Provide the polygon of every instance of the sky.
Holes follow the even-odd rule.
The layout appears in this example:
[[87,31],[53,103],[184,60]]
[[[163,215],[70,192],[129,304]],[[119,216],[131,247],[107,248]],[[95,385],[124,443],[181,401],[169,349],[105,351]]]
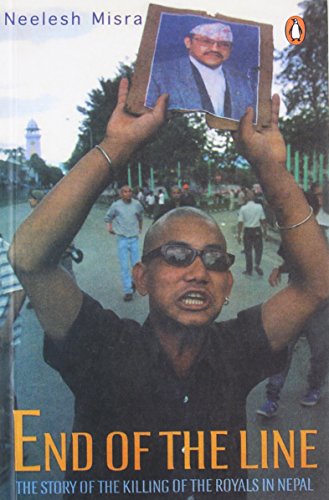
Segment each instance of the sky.
[[[149,1],[139,0],[1,0],[0,7],[0,147],[25,147],[25,129],[30,119],[34,119],[41,130],[41,155],[47,164],[58,165],[69,158],[76,144],[79,129],[83,116],[77,110],[77,106],[83,106],[91,90],[97,88],[100,78],[113,78],[121,61],[129,65],[135,60],[144,26]],[[302,14],[297,0],[277,0],[271,3],[260,0],[231,0],[224,2],[217,0],[161,0],[158,4],[183,9],[193,9],[206,11],[211,15],[218,13],[228,16],[265,23],[273,25],[274,48],[281,51],[288,43],[285,37],[285,23],[290,16]],[[74,13],[76,21],[65,26],[49,24],[49,17],[54,14],[59,18],[66,15],[70,21]],[[92,24],[93,12],[99,17],[104,12],[105,24]],[[114,24],[115,14],[128,21],[119,25]],[[140,16],[141,24],[134,24],[135,17]],[[33,24],[37,18],[32,16],[39,16],[39,25]],[[273,90],[280,93],[280,89],[274,85]],[[274,74],[280,69],[275,65]],[[76,23],[79,15],[80,24]]]

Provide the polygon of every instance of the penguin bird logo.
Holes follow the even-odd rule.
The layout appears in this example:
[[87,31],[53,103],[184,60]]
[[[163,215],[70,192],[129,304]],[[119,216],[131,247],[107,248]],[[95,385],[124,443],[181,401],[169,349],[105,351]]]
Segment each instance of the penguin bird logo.
[[289,31],[289,35],[291,36],[292,41],[298,40],[300,42],[303,32],[301,28],[298,23],[298,19],[296,18],[293,19],[293,24]]
[[306,32],[305,24],[302,18],[298,16],[291,16],[286,23],[285,30],[286,38],[290,44],[299,45],[304,41]]

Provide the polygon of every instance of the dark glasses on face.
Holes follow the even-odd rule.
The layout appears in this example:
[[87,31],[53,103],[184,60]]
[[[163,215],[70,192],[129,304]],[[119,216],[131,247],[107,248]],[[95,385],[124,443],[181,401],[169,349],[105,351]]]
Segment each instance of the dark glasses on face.
[[209,246],[202,250],[199,250],[185,244],[172,243],[168,243],[150,251],[142,257],[142,262],[146,263],[157,257],[162,257],[167,264],[177,267],[187,267],[193,263],[197,256],[201,257],[203,263],[207,270],[221,272],[226,272],[234,262],[235,256],[231,254],[223,252],[222,250],[214,246]]

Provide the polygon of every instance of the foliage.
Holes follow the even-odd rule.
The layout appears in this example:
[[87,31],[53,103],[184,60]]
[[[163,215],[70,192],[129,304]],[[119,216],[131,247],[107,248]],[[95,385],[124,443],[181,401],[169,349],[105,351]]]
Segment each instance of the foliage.
[[157,175],[157,183],[168,186],[178,182],[177,173],[178,163],[180,163],[182,175],[187,180],[195,176],[196,164],[200,163],[207,143],[206,126],[201,117],[197,115],[189,115],[176,113],[171,120],[167,121],[157,136],[154,140],[137,153],[131,164],[140,161],[148,173],[150,166],[154,167]]
[[[278,58],[281,62],[282,70],[277,79],[282,84],[285,103],[290,117],[280,122],[287,142],[291,143],[293,151],[297,149],[302,153],[324,152],[328,130],[327,90],[327,27],[326,4],[324,0],[306,0],[301,5],[305,11],[303,15],[307,28],[307,35],[303,44],[296,46],[291,45],[282,51]],[[248,166],[242,165],[233,143],[230,133],[216,131],[208,132],[202,115],[176,113],[164,126],[152,142],[146,145],[130,159],[132,182],[135,186],[138,182],[138,162],[142,165],[144,183],[149,181],[150,167],[154,167],[156,183],[166,186],[177,182],[177,166],[180,162],[183,181],[193,179],[200,185],[207,187],[209,172],[213,179],[221,179],[221,182],[250,184],[255,180]],[[122,76],[132,77],[134,67],[121,64],[118,69],[118,74],[111,80],[100,79],[98,88],[91,91],[84,106],[77,108],[84,115],[78,140],[66,167],[71,168],[90,148],[102,140],[108,120],[115,106],[119,81]],[[127,169],[122,169],[121,177],[117,179],[119,183],[127,182]]]
[[21,147],[17,147],[19,148],[4,148],[0,149],[1,152],[7,156],[6,161],[12,161],[16,163],[21,165],[25,163],[25,150]]
[[33,154],[28,162],[29,167],[35,171],[38,175],[39,183],[44,187],[51,187],[59,181],[63,176],[63,174],[60,168],[56,167],[47,166],[44,160],[37,155],[38,154]]
[[58,167],[48,166],[45,161],[36,154],[33,154],[29,160],[27,161],[25,157],[25,150],[20,147],[18,148],[13,148],[1,149],[0,151],[6,155],[6,160],[0,160],[0,182],[5,184],[9,182],[18,183],[26,183],[35,184],[35,179],[30,177],[27,171],[26,167],[37,174],[39,184],[46,188],[51,187],[57,183],[63,176],[62,170]]
[[0,181],[1,183],[6,181],[8,177],[8,165],[7,161],[1,160],[0,161]]
[[6,159],[0,161],[0,182],[5,183],[9,182],[20,183],[25,181],[26,172],[22,168],[23,165],[25,165],[25,152],[23,148],[20,147],[16,148],[4,148],[0,149],[3,154],[6,155]]
[[314,153],[328,154],[328,143],[329,121],[328,112],[319,119],[314,115],[316,114],[306,111],[304,113],[280,120],[280,128],[287,144],[291,145],[293,151],[298,151],[311,157]]
[[102,78],[99,81],[99,88],[93,90],[88,94],[88,98],[84,106],[78,106],[77,110],[85,116],[80,127],[80,131],[77,143],[73,152],[70,158],[66,163],[66,168],[71,169],[79,159],[83,156],[95,145],[99,143],[103,139],[105,132],[107,123],[115,107],[117,98],[117,93],[120,80],[123,76],[130,78],[132,74],[132,68],[121,63],[118,70],[118,75],[112,80],[106,80]]
[[57,167],[51,166],[49,167],[48,167],[50,172],[49,175],[49,185],[52,186],[56,184],[63,176],[63,173],[61,169]]
[[28,160],[28,164],[30,168],[34,169],[36,172],[41,173],[43,169],[48,168],[45,161],[41,158],[35,153],[33,154],[32,154],[30,159]]
[[293,149],[311,155],[314,150],[324,153],[326,149],[329,123],[328,106],[328,50],[327,39],[328,33],[327,4],[326,0],[305,0],[299,4],[304,11],[302,16],[306,26],[306,36],[304,42],[299,45],[291,45],[283,50],[278,58],[281,62],[283,68],[278,77],[278,82],[282,84],[285,105],[290,116],[281,123],[286,141],[291,144]]
[[[148,181],[150,173],[150,167],[154,167],[157,183],[167,185],[177,182],[177,166],[179,161],[185,178],[200,177],[200,167],[203,179],[207,179],[207,164],[203,160],[204,153],[212,149],[212,139],[207,133],[207,128],[204,118],[197,114],[189,114],[175,113],[165,124],[158,135],[135,154],[130,161],[132,181],[136,186],[138,179],[138,162],[142,165],[144,183]],[[132,77],[133,67],[129,67],[122,64],[119,68],[118,75],[112,80],[99,79],[99,88],[90,91],[85,107],[77,107],[84,116],[77,144],[66,166],[70,168],[94,145],[101,141],[104,135],[108,120],[116,104],[118,85],[122,76]],[[122,177],[118,179],[119,183],[127,182],[126,171],[122,171]]]

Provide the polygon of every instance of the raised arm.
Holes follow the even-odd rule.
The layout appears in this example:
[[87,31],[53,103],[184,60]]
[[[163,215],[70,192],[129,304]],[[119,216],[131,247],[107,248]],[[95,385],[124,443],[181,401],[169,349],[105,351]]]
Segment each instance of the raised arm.
[[124,111],[128,90],[128,81],[124,78],[119,85],[118,102],[108,124],[105,137],[100,145],[111,160],[111,165],[100,150],[94,149],[84,156],[63,180],[48,194],[19,228],[10,249],[10,260],[32,303],[40,321],[48,335],[59,338],[65,335],[78,313],[81,305],[82,293],[68,273],[59,266],[60,257],[81,227],[95,201],[112,179],[112,172],[119,168],[140,145],[151,137],[165,120],[166,96],[161,96],[153,110],[137,118]]
[[240,153],[254,166],[268,201],[274,210],[281,230],[282,241],[291,258],[291,261],[298,270],[299,279],[289,285],[266,302],[263,307],[263,321],[266,332],[271,344],[274,349],[279,349],[293,337],[301,328],[306,319],[329,297],[329,257],[328,248],[319,227],[303,194],[291,175],[286,169],[286,150],[283,138],[278,127],[279,105],[279,96],[274,95],[272,101],[272,120],[269,127],[263,128],[261,132],[257,132],[252,125],[252,108],[248,109],[241,121],[240,126],[236,139]]

